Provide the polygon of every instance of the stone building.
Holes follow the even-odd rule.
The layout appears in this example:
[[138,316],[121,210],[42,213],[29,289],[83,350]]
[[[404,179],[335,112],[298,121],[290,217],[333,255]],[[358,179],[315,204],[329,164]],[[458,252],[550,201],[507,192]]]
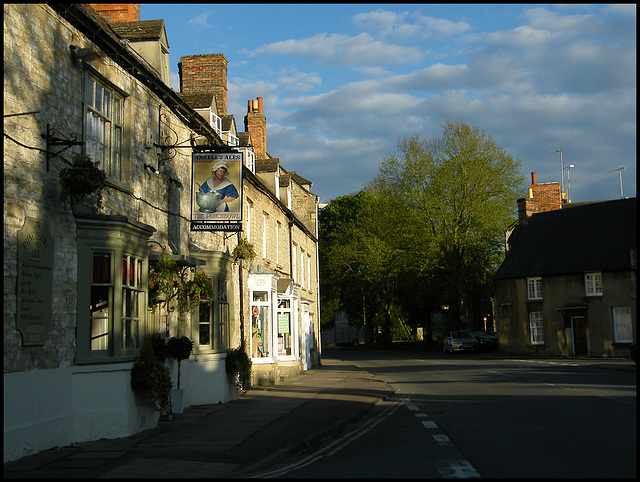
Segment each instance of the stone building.
[[636,198],[597,202],[568,203],[558,183],[538,184],[534,172],[528,198],[518,199],[519,220],[508,231],[506,257],[494,276],[495,323],[501,353],[545,356],[592,357],[628,357],[632,343],[636,340]]
[[[271,383],[319,364],[319,309],[317,255],[317,197],[310,192],[311,183],[294,172],[288,172],[266,152],[266,122],[260,99],[250,101],[243,132],[238,132],[234,117],[227,112],[226,60],[221,53],[203,57],[214,62],[202,84],[190,91],[186,84],[187,58],[181,59],[182,93],[169,87],[168,42],[163,20],[140,21],[140,4],[4,4],[4,12],[4,364],[4,462],[50,448],[95,439],[124,437],[155,426],[159,416],[130,385],[131,370],[144,338],[157,333],[163,337],[187,336],[194,341],[194,352],[181,366],[181,384],[185,391],[185,406],[224,402],[238,398],[234,379],[224,371],[228,350],[239,347],[242,332],[254,363],[253,383]],[[236,176],[243,181],[236,204],[242,222],[232,230],[193,230],[195,187],[193,153],[241,152],[242,156]],[[184,311],[169,303],[148,308],[149,292],[148,273],[161,256],[171,256],[190,278],[195,270],[204,272],[213,285],[213,302]],[[60,172],[77,156],[89,156],[108,176],[100,206],[93,196],[72,204],[61,200]],[[232,252],[242,237],[249,239],[257,254],[253,262],[236,262]],[[176,362],[167,360],[175,383]]]

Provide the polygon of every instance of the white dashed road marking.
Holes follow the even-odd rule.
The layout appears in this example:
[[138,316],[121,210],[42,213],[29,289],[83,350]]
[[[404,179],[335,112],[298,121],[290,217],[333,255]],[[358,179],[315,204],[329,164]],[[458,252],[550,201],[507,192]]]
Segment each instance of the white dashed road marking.
[[[460,461],[449,461],[439,463],[437,469],[440,475],[444,478],[479,478],[480,476],[473,466],[466,460]],[[431,433],[432,438],[438,446],[453,446],[452,441],[444,433]],[[417,412],[420,410],[417,405],[411,404],[411,399],[404,398],[400,400],[410,411]],[[439,426],[434,422],[430,420],[421,420],[425,429],[434,430],[439,430]],[[418,413],[413,414],[418,418],[429,418],[428,414]]]

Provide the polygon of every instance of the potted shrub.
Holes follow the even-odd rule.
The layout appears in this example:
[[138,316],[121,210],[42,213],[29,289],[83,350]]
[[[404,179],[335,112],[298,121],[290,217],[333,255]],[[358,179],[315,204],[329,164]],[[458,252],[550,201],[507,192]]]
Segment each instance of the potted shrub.
[[146,395],[148,405],[161,414],[171,414],[171,399],[170,397],[172,386],[169,370],[163,363],[156,359],[153,349],[151,338],[147,337],[142,344],[139,357],[134,364],[131,371],[131,386],[134,391],[144,391]]
[[180,383],[181,371],[181,361],[189,358],[190,355],[193,349],[193,342],[186,335],[181,337],[173,337],[169,339],[166,346],[167,348],[167,355],[176,360],[178,365],[177,384],[176,389],[171,389],[172,405],[173,413],[182,413],[184,406],[184,389],[181,389]]
[[241,344],[240,348],[232,350],[227,353],[227,357],[225,363],[226,372],[235,375],[237,387],[239,393],[243,393],[250,387],[251,381],[251,369],[252,363],[244,348],[244,340]]

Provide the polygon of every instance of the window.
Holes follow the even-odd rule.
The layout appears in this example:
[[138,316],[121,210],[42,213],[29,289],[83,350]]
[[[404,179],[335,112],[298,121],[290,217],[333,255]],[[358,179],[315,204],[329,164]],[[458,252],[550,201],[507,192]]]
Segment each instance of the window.
[[219,278],[214,280],[215,292],[215,299],[210,303],[201,303],[199,307],[198,324],[198,344],[197,348],[199,352],[211,350],[223,350],[229,348],[229,321],[228,280]]
[[227,140],[227,144],[230,146],[238,146],[239,144],[239,138],[233,134],[229,131],[225,131],[222,133],[226,134]]
[[633,333],[630,307],[613,307],[613,316],[615,335],[615,343],[633,343]]
[[311,257],[309,254],[307,257],[307,278],[308,276],[307,288],[310,292],[312,287],[311,282]]
[[253,173],[255,173],[255,153],[251,150],[245,147],[241,147],[240,149],[244,154],[244,162],[246,167]]
[[291,299],[287,298],[280,298],[278,301],[278,312],[277,316],[278,330],[278,356],[286,356],[292,354],[292,344],[291,321]]
[[297,283],[297,247],[294,243],[292,246],[292,276],[294,283]]
[[544,338],[543,323],[542,312],[531,312],[529,314],[530,336],[532,345],[544,345]]
[[251,316],[251,356],[254,358],[271,357],[270,348],[270,338],[271,336],[269,328],[270,315],[269,310],[269,291],[252,291]]
[[222,119],[210,109],[210,125],[219,136],[223,135],[222,134]]
[[268,220],[268,215],[267,213],[263,213],[263,221],[262,242],[262,255],[263,259],[267,259],[267,240],[268,230],[267,226]]
[[95,162],[99,162],[99,166],[110,177],[121,180],[122,168],[123,145],[124,97],[103,84],[87,73],[85,84],[85,133],[84,137],[86,154]]
[[146,243],[153,231],[114,218],[109,223],[96,219],[77,217],[78,237],[78,287],[76,341],[76,363],[96,363],[135,359],[139,352],[142,337],[147,333],[147,324],[148,261],[145,250]]
[[535,278],[527,278],[527,298],[530,300],[538,300],[542,299],[542,278],[539,277]]
[[300,271],[301,269],[300,278],[300,283],[303,288],[305,285],[305,252],[302,250],[300,250]]
[[245,231],[248,243],[249,242],[251,242],[251,224],[253,217],[253,203],[251,200],[247,199],[247,214],[246,227]]
[[602,274],[599,272],[595,272],[593,273],[585,273],[585,286],[586,296],[602,296]]
[[122,261],[122,347],[128,349],[136,349],[140,347],[140,327],[142,303],[141,301],[144,297],[144,292],[142,282],[142,270],[143,264],[142,260],[132,256],[123,256]]
[[[129,255],[122,256],[121,273],[117,273],[118,264],[114,263],[115,255],[113,251],[108,252],[99,250],[93,252],[92,257],[88,329],[89,333],[88,348],[89,356],[104,356],[125,355],[128,350],[136,350],[140,348],[140,332],[143,319],[143,309],[145,297],[145,292],[143,280],[143,268],[146,264],[142,259]],[[116,297],[116,280],[118,275],[121,279],[120,286],[120,298]]]
[[280,265],[280,258],[279,253],[280,245],[279,240],[280,242],[281,224],[279,221],[276,221],[276,250],[276,265]]
[[215,336],[217,349],[224,349],[228,347],[229,343],[228,331],[229,323],[228,283],[227,280],[218,279],[217,286],[217,319]]
[[108,353],[110,342],[111,323],[113,316],[113,300],[112,253],[108,252],[96,252],[93,254],[92,267],[92,282],[90,290],[91,295],[90,302],[90,334],[89,349],[94,352],[101,351]]

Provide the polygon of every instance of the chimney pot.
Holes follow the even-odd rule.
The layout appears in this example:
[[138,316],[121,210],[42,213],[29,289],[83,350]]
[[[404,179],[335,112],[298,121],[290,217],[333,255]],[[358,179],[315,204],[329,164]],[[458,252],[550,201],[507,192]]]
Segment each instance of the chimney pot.
[[531,175],[532,180],[532,184],[535,185],[537,184],[536,172],[532,172]]

